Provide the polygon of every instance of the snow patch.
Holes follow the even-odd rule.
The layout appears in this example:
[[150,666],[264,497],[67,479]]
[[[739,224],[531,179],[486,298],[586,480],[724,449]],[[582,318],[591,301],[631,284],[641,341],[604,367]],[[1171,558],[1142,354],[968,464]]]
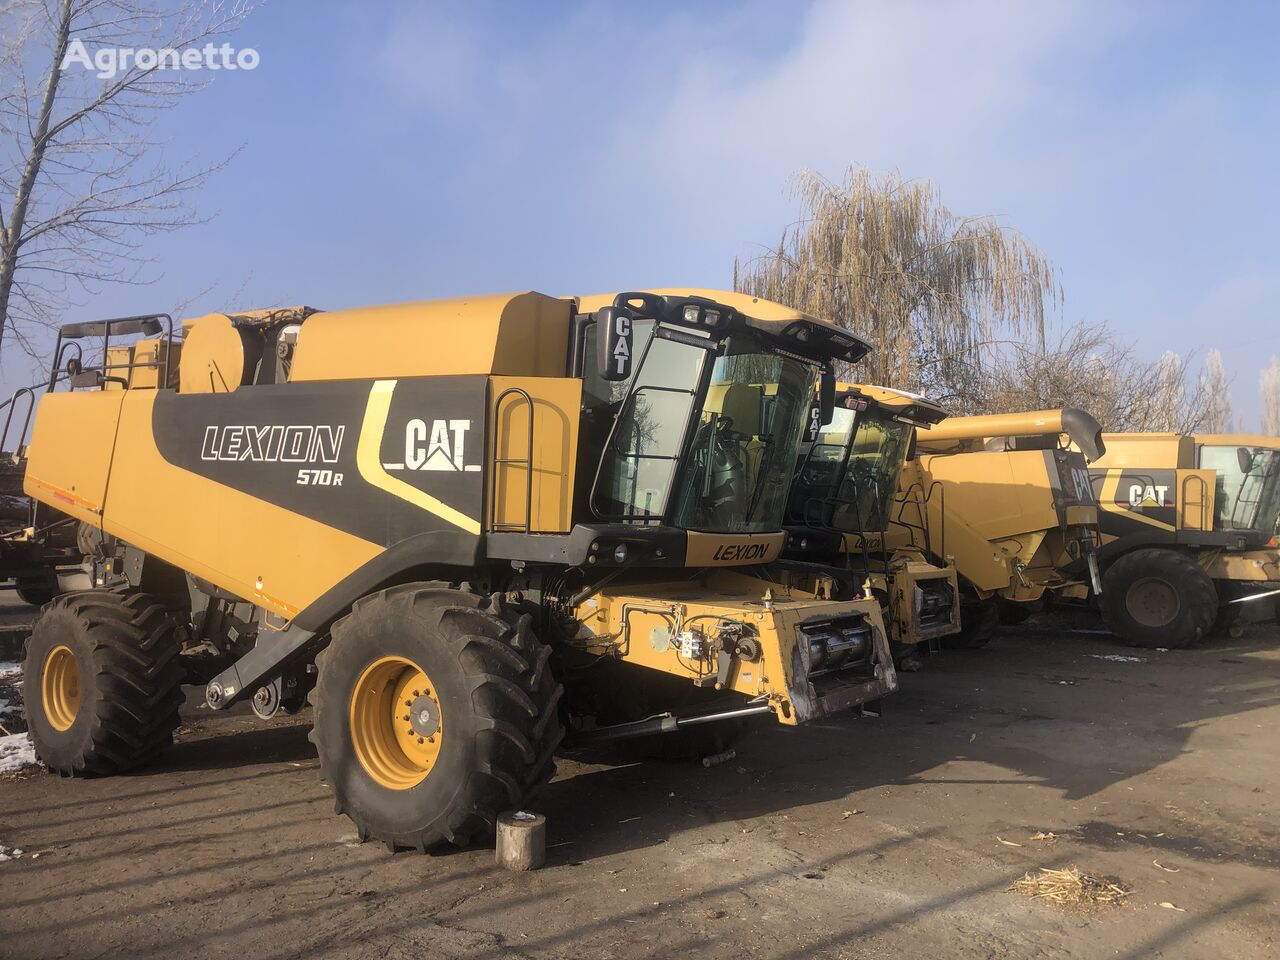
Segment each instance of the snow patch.
[[18,662],[0,662],[0,680],[16,681],[21,680],[23,667],[22,663]]
[[20,858],[23,854],[23,850],[18,848],[9,848],[0,843],[0,862],[8,861]]
[[1099,654],[1086,654],[1091,658],[1115,662],[1134,663],[1146,662],[1145,658],[1114,654],[1101,655]]
[[38,763],[33,746],[26,733],[20,733],[7,736],[0,736],[0,773],[9,773],[18,771]]

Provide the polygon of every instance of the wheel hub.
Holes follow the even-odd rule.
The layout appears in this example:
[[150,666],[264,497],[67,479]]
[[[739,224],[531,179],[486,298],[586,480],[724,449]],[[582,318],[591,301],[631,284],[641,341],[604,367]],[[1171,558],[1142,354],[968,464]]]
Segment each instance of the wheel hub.
[[413,700],[409,709],[411,726],[418,736],[426,737],[435,735],[439,730],[439,708],[435,701],[428,695],[421,695]]
[[442,712],[435,688],[422,668],[406,658],[393,656],[378,659],[363,671],[352,692],[349,715],[349,728],[354,752],[365,771],[378,785],[397,790],[410,789],[425,779],[435,767],[442,745]]
[[1163,580],[1147,578],[1136,582],[1130,588],[1126,597],[1126,606],[1130,615],[1140,624],[1147,627],[1165,627],[1174,620],[1180,608],[1180,600],[1176,591],[1171,585]]
[[46,718],[54,729],[60,732],[70,729],[77,716],[80,703],[80,680],[78,663],[71,649],[64,644],[51,649],[45,659],[41,673],[41,695]]

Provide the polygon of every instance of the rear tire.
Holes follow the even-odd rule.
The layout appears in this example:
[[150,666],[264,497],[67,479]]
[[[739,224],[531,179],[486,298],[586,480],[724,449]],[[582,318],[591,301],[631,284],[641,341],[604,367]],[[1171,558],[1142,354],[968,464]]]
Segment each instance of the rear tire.
[[183,696],[181,685],[185,677],[175,624],[159,601],[145,594],[94,591],[62,596],[47,605],[36,621],[26,646],[24,690],[30,735],[38,757],[50,770],[65,776],[107,775],[123,772],[153,760],[171,745]]
[[1218,613],[1219,607],[1217,590],[1208,574],[1190,557],[1169,549],[1149,548],[1134,551],[1119,558],[1104,572],[1102,593],[1099,603],[1105,623],[1124,643],[1145,648],[1184,648],[1196,643],[1208,633]]
[[56,574],[51,572],[46,575],[33,575],[16,578],[15,586],[19,598],[24,602],[37,607],[42,607],[53,599],[58,593],[58,583]]
[[[444,841],[461,847],[492,834],[497,813],[520,806],[554,771],[553,755],[563,736],[558,704],[563,692],[549,667],[550,649],[532,634],[530,617],[510,609],[499,594],[485,598],[442,582],[403,584],[363,598],[332,630],[332,641],[316,660],[320,675],[310,698],[316,710],[312,739],[317,747],[324,776],[334,790],[336,811],[351,818],[361,839],[380,839],[389,849],[412,848],[423,851]],[[378,732],[383,702],[389,711],[385,734]],[[394,676],[378,663],[405,666]]]

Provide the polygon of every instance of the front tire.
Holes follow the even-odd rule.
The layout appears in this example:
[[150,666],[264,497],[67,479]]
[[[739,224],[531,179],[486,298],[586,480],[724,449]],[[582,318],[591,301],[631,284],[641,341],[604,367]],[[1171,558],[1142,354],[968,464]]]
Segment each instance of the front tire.
[[516,614],[499,595],[484,598],[441,582],[400,585],[363,598],[332,630],[332,642],[317,659],[319,674],[311,699],[316,711],[313,735],[324,775],[334,791],[336,811],[351,818],[361,839],[377,839],[390,849],[411,848],[423,851],[444,841],[460,847],[492,834],[496,814],[519,805],[554,772],[553,755],[563,736],[558,707],[562,691],[549,665],[551,649],[533,636],[530,616]]
[[153,760],[171,745],[183,696],[181,685],[185,677],[175,624],[159,601],[145,594],[96,591],[60,596],[43,609],[27,642],[24,669],[28,726],[37,756],[52,771],[65,776],[107,775],[123,772]]
[[1000,614],[996,599],[990,597],[985,599],[975,599],[967,603],[962,597],[960,615],[961,623],[959,632],[942,637],[943,648],[975,650],[984,647],[994,638],[1000,623]]
[[1127,644],[1145,648],[1184,648],[1196,643],[1208,633],[1219,611],[1218,595],[1212,579],[1192,558],[1172,550],[1149,547],[1121,556],[1105,571],[1099,604],[1107,626]]

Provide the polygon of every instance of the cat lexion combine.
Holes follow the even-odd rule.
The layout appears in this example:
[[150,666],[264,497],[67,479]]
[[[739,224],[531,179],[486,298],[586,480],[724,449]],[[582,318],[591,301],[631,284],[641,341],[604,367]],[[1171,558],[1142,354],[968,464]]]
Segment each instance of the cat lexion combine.
[[[549,774],[562,739],[599,740],[643,735],[677,742],[760,713],[792,725],[873,703],[897,687],[878,602],[795,595],[759,575],[782,551],[789,488],[816,390],[830,419],[834,362],[857,362],[869,347],[849,332],[779,305],[728,292],[663,290],[573,299],[526,293],[321,312],[305,308],[207,316],[185,323],[180,338],[162,315],[64,327],[27,451],[26,492],[80,522],[95,589],[60,596],[43,608],[26,647],[30,730],[41,760],[62,775],[115,773],[149,760],[170,744],[185,684],[203,684],[208,706],[220,711],[247,699],[261,717],[314,704],[313,739],[339,806],[366,836],[403,848],[484,836],[498,811],[516,805]],[[97,366],[84,345],[102,345]]]

